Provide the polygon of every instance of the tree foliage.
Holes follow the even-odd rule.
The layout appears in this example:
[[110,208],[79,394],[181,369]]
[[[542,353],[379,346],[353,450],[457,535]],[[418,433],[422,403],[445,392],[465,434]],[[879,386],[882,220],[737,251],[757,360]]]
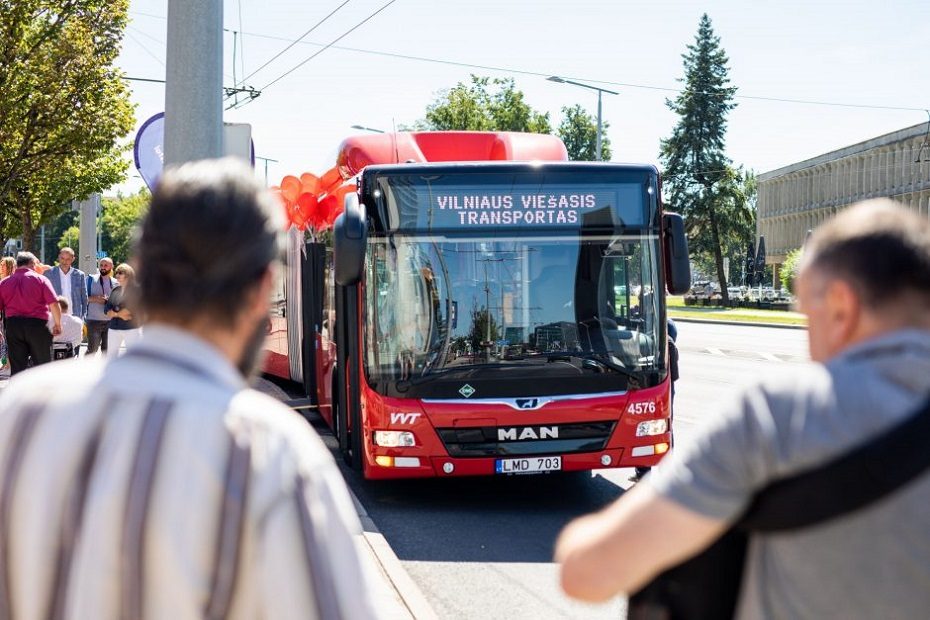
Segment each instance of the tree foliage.
[[147,210],[150,199],[150,193],[144,188],[137,193],[127,196],[120,195],[114,198],[103,198],[100,221],[102,250],[117,264],[129,261],[133,237],[136,228]]
[[668,107],[681,117],[670,137],[661,141],[661,156],[665,170],[666,203],[684,216],[692,253],[712,259],[724,300],[728,302],[727,285],[723,257],[732,251],[738,257],[740,247],[744,248],[754,233],[754,178],[733,168],[725,153],[726,116],[735,105],[732,101],[737,88],[729,86],[727,56],[714,32],[709,17],[703,14],[694,44],[688,46],[683,58],[685,87],[674,100],[667,100]]
[[58,241],[57,248],[59,250],[64,247],[68,247],[72,248],[77,256],[80,257],[80,228],[77,226],[72,226],[63,231]]
[[[484,350],[501,337],[500,329],[494,314],[484,307],[474,307],[471,313],[471,328],[468,337],[471,343],[472,351],[476,352]],[[483,342],[487,345],[483,348],[482,346]]]
[[444,130],[509,131],[543,133],[551,133],[552,129],[548,113],[538,112],[526,103],[523,92],[516,89],[513,78],[494,79],[472,75],[470,84],[458,83],[455,87],[441,92],[437,100],[427,107],[425,120],[417,125],[426,130]]
[[[592,161],[596,160],[597,123],[595,118],[588,114],[581,105],[569,106],[562,107],[562,120],[557,132],[566,147],[570,160],[577,161]],[[602,122],[602,134],[601,157],[602,161],[609,161],[611,157],[610,141],[606,134],[610,123]]]
[[117,142],[132,129],[133,117],[128,90],[114,65],[127,21],[128,0],[0,0],[0,177],[0,240],[21,235],[26,248],[34,247],[35,228],[57,216],[74,199],[82,199],[94,192],[99,192],[122,180],[128,165]]
[[795,294],[794,284],[797,277],[798,271],[803,253],[803,248],[799,248],[790,251],[787,255],[780,272],[779,276],[783,289]]

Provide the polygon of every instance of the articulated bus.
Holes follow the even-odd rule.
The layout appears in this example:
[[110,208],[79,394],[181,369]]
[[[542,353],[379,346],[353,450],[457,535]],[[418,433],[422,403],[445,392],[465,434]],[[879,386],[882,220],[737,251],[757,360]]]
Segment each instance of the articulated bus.
[[[370,479],[537,473],[656,465],[672,442],[665,292],[683,293],[691,283],[682,218],[662,211],[659,176],[654,166],[556,161],[442,161],[387,164],[369,163],[357,171],[357,192],[350,193],[331,233],[331,243],[308,242],[292,231],[287,270],[268,347],[272,350],[267,371],[302,383],[307,399],[295,406],[314,407],[333,429],[346,460]],[[448,136],[449,141],[470,139],[459,132]]]

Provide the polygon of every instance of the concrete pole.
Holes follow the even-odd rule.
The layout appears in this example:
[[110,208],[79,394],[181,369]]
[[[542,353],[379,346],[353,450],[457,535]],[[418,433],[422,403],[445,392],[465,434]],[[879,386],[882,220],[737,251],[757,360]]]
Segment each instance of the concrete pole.
[[86,200],[78,202],[80,235],[79,236],[79,254],[77,267],[86,274],[90,274],[96,272],[97,257],[97,241],[96,220],[100,202],[100,194],[93,194]]
[[602,119],[602,91],[598,89],[597,121],[596,144],[596,161],[602,161],[601,152]]
[[223,157],[222,96],[222,28],[223,0],[168,0],[165,117],[165,167],[201,159]]

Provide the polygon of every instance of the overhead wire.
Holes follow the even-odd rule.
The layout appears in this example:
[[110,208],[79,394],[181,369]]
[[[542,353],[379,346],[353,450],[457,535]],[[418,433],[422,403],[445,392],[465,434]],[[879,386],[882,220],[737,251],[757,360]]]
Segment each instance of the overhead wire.
[[[259,38],[305,44],[323,48],[302,63],[307,62],[323,51],[330,48],[345,51],[422,62],[473,69],[478,69],[500,73],[548,78],[552,73],[513,68],[494,65],[485,65],[430,57],[335,45],[340,40],[348,34],[351,30],[327,44],[292,39],[263,33],[243,32],[241,34]],[[735,94],[732,98],[784,103],[866,109],[918,112],[925,112],[927,108],[919,107],[894,106],[800,99],[755,95]],[[580,76],[562,76],[567,79],[605,85],[617,86],[634,89],[659,91],[673,93],[685,93],[687,89],[599,79]],[[131,11],[136,14],[159,19],[167,19],[162,16],[136,11]],[[722,93],[702,91],[692,91],[696,94],[704,94],[718,96]],[[271,83],[276,82],[285,76],[281,76]]]
[[[252,77],[300,42],[317,28],[324,23],[337,12],[352,0],[344,0],[343,2],[315,24],[297,39],[293,40],[281,38],[290,42],[290,44],[248,75],[243,78],[242,82]],[[247,33],[240,31],[244,35]]]
[[[323,47],[278,77],[264,85],[258,90],[262,92],[273,85],[277,83],[331,47],[336,43],[347,36],[379,14],[398,0],[389,0],[374,12],[370,14],[351,28]],[[251,100],[247,100],[241,107],[248,104]]]

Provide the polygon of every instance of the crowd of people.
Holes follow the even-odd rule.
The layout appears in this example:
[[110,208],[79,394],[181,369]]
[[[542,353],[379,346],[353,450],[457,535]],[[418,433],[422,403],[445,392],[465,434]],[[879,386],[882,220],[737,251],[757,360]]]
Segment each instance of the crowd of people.
[[71,247],[63,247],[59,252],[57,265],[50,267],[41,264],[35,255],[27,251],[19,252],[16,257],[4,257],[0,262],[0,372],[19,373],[27,368],[65,357],[78,356],[86,334],[88,355],[101,350],[104,354],[119,355],[126,346],[142,337],[139,317],[133,315],[132,308],[136,288],[133,268],[125,263],[119,265],[114,272],[112,259],[105,257],[98,262],[98,274],[88,275],[73,265],[76,255]]

